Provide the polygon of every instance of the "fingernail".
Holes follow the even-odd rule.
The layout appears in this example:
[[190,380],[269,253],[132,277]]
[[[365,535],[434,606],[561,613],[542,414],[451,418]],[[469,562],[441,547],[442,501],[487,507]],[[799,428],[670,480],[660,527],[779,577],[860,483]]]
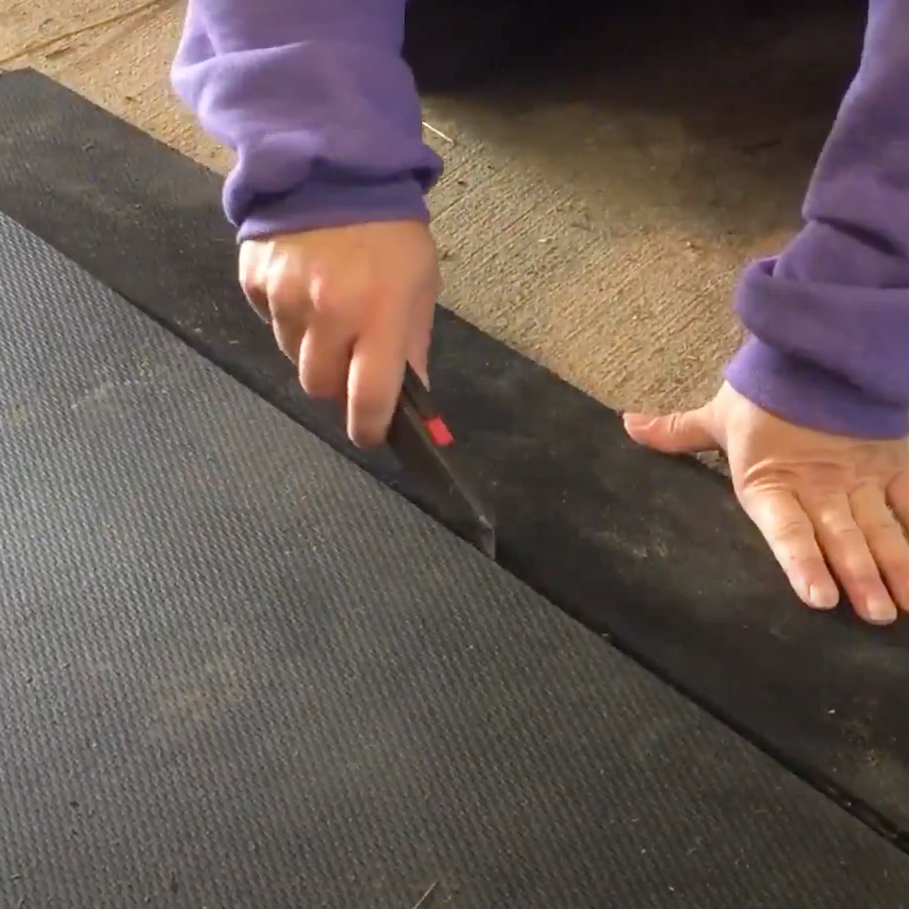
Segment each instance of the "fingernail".
[[896,608],[892,601],[888,598],[883,596],[873,596],[868,599],[866,604],[869,617],[874,621],[885,623],[894,621],[897,616]]
[[622,415],[624,424],[627,428],[641,429],[646,428],[654,422],[654,418],[645,414],[633,413],[627,413]]
[[822,610],[830,610],[836,607],[839,600],[839,596],[836,589],[827,585],[815,584],[811,584],[808,589],[809,597],[809,601],[814,608]]

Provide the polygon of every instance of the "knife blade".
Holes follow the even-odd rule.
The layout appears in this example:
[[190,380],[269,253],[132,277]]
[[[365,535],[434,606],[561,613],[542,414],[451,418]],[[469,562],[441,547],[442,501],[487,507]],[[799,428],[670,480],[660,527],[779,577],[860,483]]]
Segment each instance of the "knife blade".
[[388,434],[389,445],[401,464],[423,487],[440,522],[492,559],[496,558],[496,535],[492,514],[481,498],[475,480],[470,477],[458,461],[455,439],[435,405],[427,388],[409,363],[405,370],[401,393]]

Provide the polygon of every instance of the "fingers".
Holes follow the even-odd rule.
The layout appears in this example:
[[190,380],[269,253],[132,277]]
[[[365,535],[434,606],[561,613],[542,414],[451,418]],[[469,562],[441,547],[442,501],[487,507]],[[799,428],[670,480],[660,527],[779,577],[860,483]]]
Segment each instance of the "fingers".
[[300,349],[307,330],[306,322],[301,313],[295,316],[283,315],[274,317],[271,322],[271,327],[277,346],[284,355],[296,365],[298,361]]
[[886,498],[896,517],[903,528],[909,530],[909,471],[901,471],[891,480],[886,491]]
[[406,360],[411,366],[428,389],[430,385],[428,365],[431,338],[434,320],[436,293],[425,297],[422,304],[415,307],[408,329],[406,352]]
[[353,346],[351,336],[338,327],[337,323],[316,314],[303,337],[299,350],[299,380],[302,388],[310,397],[342,401],[345,397]]
[[797,594],[808,605],[817,609],[832,609],[838,602],[837,578],[859,618],[873,624],[889,624],[897,618],[899,608],[909,612],[909,542],[902,522],[909,513],[909,481],[909,476],[892,485],[888,492],[893,510],[887,507],[887,497],[881,487],[870,483],[856,488],[852,493],[797,494],[781,489],[756,489],[743,491],[739,498],[743,508],[761,532]]
[[257,246],[248,241],[241,244],[238,257],[239,282],[245,297],[253,309],[264,322],[271,322],[271,316],[264,277],[261,273],[261,256],[257,254]]
[[909,610],[909,548],[901,527],[888,511],[881,491],[870,486],[856,491],[850,499],[844,492],[803,498],[804,505],[792,492],[760,490],[743,495],[743,507],[762,533],[798,596],[808,605],[820,609],[834,608],[839,598],[834,576],[838,578],[857,614],[867,622],[886,625],[897,617],[897,603]]
[[881,621],[891,621],[896,618],[896,607],[909,612],[909,546],[903,526],[887,505],[884,489],[868,483],[854,491],[851,497],[851,509],[858,527],[863,535],[876,567],[875,574],[882,575],[889,593],[890,602],[887,607],[881,606]]
[[[817,496],[804,496],[803,501],[812,519],[819,542],[826,554],[832,570],[839,579],[857,614],[868,622],[884,624],[896,619],[896,607],[884,583],[869,542],[852,509],[849,497],[844,491]],[[876,517],[865,510],[864,519],[874,521]]]
[[743,508],[762,534],[797,595],[807,605],[816,609],[833,609],[840,599],[838,589],[824,558],[812,521],[794,494],[786,490],[766,489],[745,490],[739,497]]
[[347,383],[348,435],[358,446],[367,448],[383,444],[386,440],[390,424],[400,397],[405,367],[408,362],[428,388],[428,358],[435,307],[435,294],[418,289],[405,305],[394,299],[376,300],[372,318],[356,340],[353,349]]
[[272,271],[262,276],[256,274],[249,288],[244,290],[248,297],[255,300],[264,295],[266,309],[269,314],[272,330],[278,347],[284,355],[294,363],[298,364],[301,345],[307,331],[312,312],[312,306],[306,285],[291,272],[278,272]]
[[405,367],[405,335],[403,330],[386,322],[377,322],[356,340],[353,349],[347,383],[347,431],[351,440],[359,447],[370,448],[384,443],[400,395]]
[[[348,435],[360,447],[371,447],[383,444],[400,394],[406,355],[410,356],[416,370],[426,381],[428,348],[434,306],[412,307],[399,300],[350,300],[336,294],[314,301],[308,285],[291,270],[258,274],[256,258],[248,253],[240,266],[243,291],[258,313],[267,312],[276,343],[283,354],[297,365],[301,388],[312,398],[347,400]],[[414,324],[407,325],[408,316]]]
[[637,413],[627,413],[622,417],[626,431],[633,441],[648,448],[668,454],[692,453],[717,449],[717,441],[710,428],[709,414],[706,408],[655,417]]

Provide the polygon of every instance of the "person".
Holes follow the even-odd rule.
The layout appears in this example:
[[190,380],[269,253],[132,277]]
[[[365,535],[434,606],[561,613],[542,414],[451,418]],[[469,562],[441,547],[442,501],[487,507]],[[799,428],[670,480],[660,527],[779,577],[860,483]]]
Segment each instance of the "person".
[[[725,450],[736,497],[763,535],[798,596],[813,609],[832,609],[844,590],[857,614],[870,623],[888,624],[909,607],[909,217],[909,4],[904,0],[869,0],[861,57],[806,192],[803,228],[780,253],[745,267],[733,303],[748,338],[729,364],[716,397],[693,411],[659,415],[625,413],[625,430],[639,444],[667,453]],[[298,368],[301,387],[310,396],[346,401],[347,434],[360,447],[383,443],[408,359],[424,379],[440,273],[424,197],[441,174],[441,162],[422,140],[420,101],[402,52],[405,0],[191,0],[171,73],[172,87],[208,133],[234,150],[237,158],[222,191],[225,214],[238,231],[240,282],[250,303],[272,326],[277,346]]]

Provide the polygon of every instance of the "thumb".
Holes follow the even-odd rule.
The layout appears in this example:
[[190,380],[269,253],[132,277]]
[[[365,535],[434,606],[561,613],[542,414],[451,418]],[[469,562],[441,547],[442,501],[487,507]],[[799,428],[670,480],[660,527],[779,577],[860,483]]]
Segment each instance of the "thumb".
[[654,450],[669,454],[691,453],[718,449],[717,441],[710,430],[706,410],[701,408],[696,410],[677,412],[661,416],[654,416],[638,413],[627,413],[623,415],[623,421],[626,431],[632,440],[641,445]]

